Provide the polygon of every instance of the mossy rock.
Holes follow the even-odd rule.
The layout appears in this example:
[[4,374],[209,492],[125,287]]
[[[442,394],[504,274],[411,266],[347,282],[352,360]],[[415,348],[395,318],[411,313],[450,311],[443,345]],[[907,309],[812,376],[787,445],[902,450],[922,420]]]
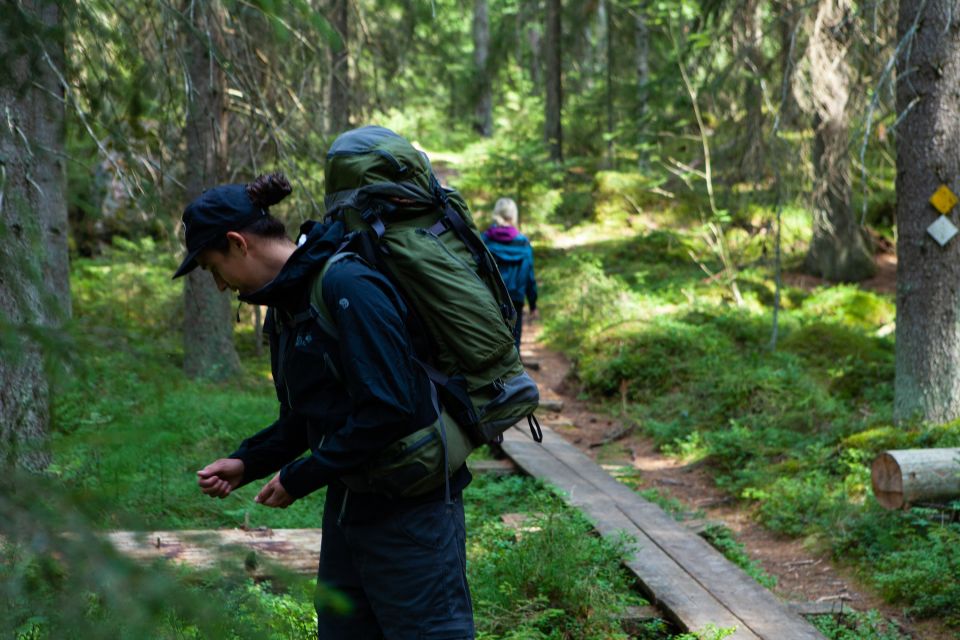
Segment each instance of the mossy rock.
[[598,222],[618,221],[630,214],[638,213],[637,208],[643,209],[652,206],[662,199],[649,190],[653,185],[650,178],[640,173],[607,171],[601,171],[596,174],[594,182],[595,218]]
[[866,361],[875,360],[883,360],[892,357],[893,347],[889,341],[873,337],[841,324],[832,322],[816,322],[801,327],[789,333],[780,343],[783,350],[800,355],[813,364],[827,368],[835,366],[838,362],[851,357]]
[[722,345],[724,338],[710,327],[699,327],[678,322],[662,321],[639,331],[635,329],[609,333],[594,339],[584,353],[580,363],[580,377],[590,390],[607,395],[619,394],[623,383],[629,399],[642,399],[665,393],[701,374],[705,366],[703,360],[709,355],[728,351]]
[[849,326],[865,329],[876,329],[895,320],[895,307],[893,301],[887,297],[863,290],[854,285],[837,285],[820,289],[804,301],[801,308],[806,315],[815,318],[835,320]]
[[841,443],[844,448],[855,449],[877,453],[886,450],[912,447],[916,440],[916,434],[891,426],[882,426],[855,433],[843,439]]

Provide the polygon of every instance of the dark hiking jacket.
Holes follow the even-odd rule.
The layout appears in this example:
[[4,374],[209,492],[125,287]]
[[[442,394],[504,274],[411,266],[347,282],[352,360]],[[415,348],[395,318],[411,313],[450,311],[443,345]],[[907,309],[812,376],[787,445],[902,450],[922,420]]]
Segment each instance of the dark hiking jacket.
[[[240,300],[270,306],[263,330],[269,336],[272,372],[280,407],[278,421],[248,439],[230,456],[244,461],[244,484],[280,470],[280,482],[289,494],[298,499],[355,470],[389,444],[437,420],[431,397],[430,383],[424,371],[412,361],[414,343],[407,329],[407,306],[387,278],[358,258],[343,258],[329,268],[322,284],[323,299],[338,328],[339,339],[325,333],[309,312],[309,292],[315,278],[344,237],[341,223],[327,225],[308,222],[300,229],[306,237],[271,283]],[[451,480],[451,490],[460,491],[469,481],[469,474],[464,467]]]
[[532,312],[537,307],[537,287],[534,275],[533,251],[529,240],[513,227],[494,226],[485,231],[482,237],[495,259],[512,301],[522,307],[525,297]]

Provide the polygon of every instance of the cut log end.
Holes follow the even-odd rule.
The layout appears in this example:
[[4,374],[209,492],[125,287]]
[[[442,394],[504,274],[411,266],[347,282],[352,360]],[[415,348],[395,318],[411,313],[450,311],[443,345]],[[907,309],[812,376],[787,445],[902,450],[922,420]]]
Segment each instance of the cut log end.
[[889,452],[883,452],[877,456],[872,465],[871,472],[872,484],[875,497],[884,508],[892,510],[902,508],[904,504],[902,475],[899,465],[894,457]]
[[883,507],[890,509],[905,508],[912,504],[946,502],[960,497],[960,448],[934,448],[930,449],[910,449],[886,451],[877,456],[872,465],[872,484],[876,498]]

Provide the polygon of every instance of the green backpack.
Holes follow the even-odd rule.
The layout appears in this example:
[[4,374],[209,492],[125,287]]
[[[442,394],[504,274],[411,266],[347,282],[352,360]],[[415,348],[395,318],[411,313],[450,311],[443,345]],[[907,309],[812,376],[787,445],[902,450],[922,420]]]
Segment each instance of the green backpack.
[[329,266],[345,255],[355,254],[385,274],[400,291],[433,348],[430,361],[421,362],[437,392],[438,422],[391,445],[361,472],[343,480],[353,489],[378,491],[394,495],[416,495],[441,485],[449,474],[459,468],[474,447],[501,440],[503,432],[526,417],[535,441],[543,438],[534,414],[539,402],[539,390],[522,365],[511,333],[517,316],[493,257],[480,237],[466,203],[456,191],[440,187],[427,158],[402,137],[383,127],[368,126],[339,135],[327,154],[325,203],[328,221],[341,220],[349,233],[343,250],[330,259],[317,278],[311,294],[311,307],[319,324],[335,337],[336,329],[322,299],[322,279]]

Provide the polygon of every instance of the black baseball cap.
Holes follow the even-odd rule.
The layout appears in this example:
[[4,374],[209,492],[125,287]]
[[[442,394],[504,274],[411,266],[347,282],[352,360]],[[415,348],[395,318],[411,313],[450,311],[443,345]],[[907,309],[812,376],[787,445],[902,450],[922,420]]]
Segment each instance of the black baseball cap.
[[196,257],[205,249],[224,236],[229,231],[239,231],[267,214],[267,209],[253,203],[248,194],[244,184],[229,184],[215,187],[205,191],[185,208],[182,216],[187,254],[174,275],[174,279],[185,275],[197,267]]

